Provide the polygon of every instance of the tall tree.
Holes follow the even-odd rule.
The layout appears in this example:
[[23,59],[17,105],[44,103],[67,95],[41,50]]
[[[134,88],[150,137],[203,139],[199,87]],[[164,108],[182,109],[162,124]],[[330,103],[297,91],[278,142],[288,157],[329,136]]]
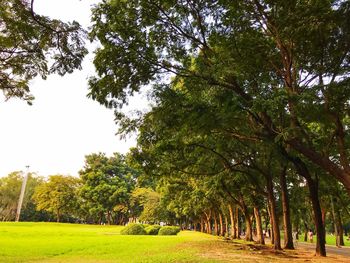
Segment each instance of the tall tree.
[[86,201],[91,213],[98,214],[100,223],[106,214],[107,223],[111,224],[114,221],[112,217],[115,211],[119,211],[122,207],[127,208],[129,196],[134,187],[135,171],[125,164],[124,156],[116,153],[111,157],[108,157],[104,154],[100,153],[96,154],[87,155],[84,168],[79,172],[82,182],[82,186],[79,191],[79,195]]
[[56,217],[57,222],[60,222],[61,216],[66,213],[70,213],[74,214],[74,210],[77,204],[77,190],[79,182],[77,178],[71,176],[55,175],[51,175],[46,183],[44,183],[36,188],[33,198],[35,201],[38,210],[43,210],[54,213]]

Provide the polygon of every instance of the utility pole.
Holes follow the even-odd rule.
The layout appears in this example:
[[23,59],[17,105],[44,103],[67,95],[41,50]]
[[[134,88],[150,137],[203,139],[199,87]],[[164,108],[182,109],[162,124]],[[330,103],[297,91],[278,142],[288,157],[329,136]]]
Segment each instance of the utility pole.
[[18,222],[20,218],[20,216],[23,200],[25,191],[28,178],[29,172],[29,165],[27,165],[26,168],[27,170],[25,175],[24,176],[23,180],[20,194],[18,203],[16,216],[15,221],[16,222]]

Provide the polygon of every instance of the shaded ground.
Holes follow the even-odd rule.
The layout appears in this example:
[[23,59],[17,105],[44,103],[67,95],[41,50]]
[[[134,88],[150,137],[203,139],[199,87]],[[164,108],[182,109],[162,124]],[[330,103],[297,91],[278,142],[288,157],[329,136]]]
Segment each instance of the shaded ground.
[[[294,250],[285,250],[278,252],[274,251],[271,246],[268,245],[264,246],[251,243],[246,243],[239,241],[218,240],[220,241],[210,242],[205,244],[191,243],[186,244],[192,247],[197,247],[200,252],[197,254],[201,257],[215,261],[230,262],[272,262],[280,262],[284,263],[291,262],[303,262],[326,263],[341,263],[350,262],[350,256],[347,254],[344,255],[335,253],[331,250],[337,248],[330,248],[329,250],[328,257],[324,258],[314,256],[314,245],[303,244],[299,243],[298,249]],[[346,248],[345,252],[349,252],[350,249]],[[333,250],[336,252],[339,250]]]

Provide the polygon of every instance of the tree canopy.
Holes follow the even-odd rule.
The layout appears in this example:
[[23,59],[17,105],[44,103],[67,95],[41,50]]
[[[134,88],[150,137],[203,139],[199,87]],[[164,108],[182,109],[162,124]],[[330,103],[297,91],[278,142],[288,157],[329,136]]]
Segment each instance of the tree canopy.
[[[258,0],[244,1],[162,1],[154,0],[118,1],[101,2],[93,11],[93,24],[89,37],[100,41],[101,47],[96,50],[95,64],[98,75],[90,79],[90,96],[104,105],[117,109],[127,102],[128,96],[146,86],[150,87],[153,104],[151,111],[132,120],[118,112],[122,133],[135,129],[139,131],[139,146],[135,152],[146,172],[167,177],[196,176],[203,175],[214,176],[224,192],[229,194],[245,215],[249,229],[249,213],[258,212],[260,194],[265,192],[274,233],[275,248],[280,250],[278,212],[275,193],[276,179],[280,179],[284,213],[288,214],[288,180],[296,175],[304,179],[310,195],[317,235],[317,254],[325,255],[324,225],[319,195],[320,182],[326,177],[340,181],[350,195],[349,129],[349,72],[350,52],[349,1],[273,1]],[[288,233],[291,239],[291,228],[288,220],[283,222]],[[243,183],[248,189],[240,189]]]
[[87,49],[85,48],[84,37],[86,33],[76,21],[65,23],[59,20],[40,15],[35,12],[34,0],[9,0],[1,2],[0,9],[0,88],[7,99],[14,97],[23,99],[29,103],[34,99],[30,92],[30,85],[29,81],[38,75],[45,79],[48,74],[55,73],[62,75],[73,72],[74,69],[80,69],[82,60],[87,53]]

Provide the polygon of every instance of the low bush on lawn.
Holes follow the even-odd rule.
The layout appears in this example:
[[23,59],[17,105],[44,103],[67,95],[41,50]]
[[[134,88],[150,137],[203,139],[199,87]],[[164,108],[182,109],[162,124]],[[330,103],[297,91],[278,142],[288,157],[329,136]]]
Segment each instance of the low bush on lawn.
[[163,226],[165,227],[161,227],[158,233],[158,235],[178,235],[176,234],[180,232],[180,227],[174,226]]
[[123,235],[145,235],[147,234],[145,230],[143,225],[139,224],[129,224],[123,229],[122,229],[120,233]]
[[161,226],[159,225],[150,225],[146,227],[145,226],[145,230],[148,235],[158,235],[158,233],[161,228]]

